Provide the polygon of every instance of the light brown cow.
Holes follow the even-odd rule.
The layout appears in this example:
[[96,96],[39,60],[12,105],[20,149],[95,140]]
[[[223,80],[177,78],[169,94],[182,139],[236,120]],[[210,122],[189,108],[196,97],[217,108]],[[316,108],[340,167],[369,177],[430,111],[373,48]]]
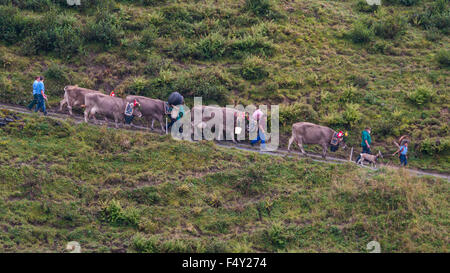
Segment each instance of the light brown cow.
[[[192,126],[194,130],[202,128],[205,128],[207,122],[215,117],[215,112],[222,114],[222,122],[221,129],[215,128],[215,130],[220,130],[219,137],[221,139],[225,139],[227,136],[227,132],[232,141],[236,143],[235,136],[235,127],[243,126],[243,122],[245,118],[244,112],[237,110],[233,108],[220,107],[208,106],[196,106],[192,108],[191,113]],[[196,112],[202,115],[202,120],[195,120]],[[232,122],[227,122],[227,120]]]
[[[124,114],[126,106],[128,102],[133,102],[134,100],[115,97],[99,93],[88,93],[85,97],[86,108],[84,114],[86,124],[91,117],[93,117],[95,123],[96,121],[95,114],[97,113],[105,115],[105,119],[107,122],[107,117],[112,117],[115,122],[115,127],[118,128],[118,122],[123,121],[125,116]],[[139,107],[135,107],[133,114],[139,117],[143,116],[142,115],[139,109]]]
[[99,91],[83,88],[78,87],[77,85],[73,86],[74,85],[69,85],[64,87],[64,99],[60,101],[60,107],[59,111],[62,112],[62,109],[65,104],[67,104],[67,107],[71,116],[73,115],[72,110],[73,107],[84,107],[85,105],[85,98],[86,94],[91,93],[100,93]]
[[157,120],[160,124],[162,131],[165,131],[164,126],[165,106],[165,102],[157,99],[147,98],[148,97],[130,95],[126,97],[128,101],[129,100],[137,100],[140,104],[140,110],[143,116],[147,121],[150,125],[150,119],[151,121],[151,129],[154,130],[154,121]]
[[[322,153],[322,157],[326,159],[326,153],[331,141],[333,136],[336,132],[331,128],[307,122],[299,122],[292,125],[292,135],[289,140],[288,149],[289,152],[291,144],[295,141],[298,145],[301,150],[302,154],[307,155],[303,148],[303,144],[316,144],[321,145],[323,149]],[[338,144],[338,145],[342,145],[345,150],[346,146],[342,138],[340,138]]]

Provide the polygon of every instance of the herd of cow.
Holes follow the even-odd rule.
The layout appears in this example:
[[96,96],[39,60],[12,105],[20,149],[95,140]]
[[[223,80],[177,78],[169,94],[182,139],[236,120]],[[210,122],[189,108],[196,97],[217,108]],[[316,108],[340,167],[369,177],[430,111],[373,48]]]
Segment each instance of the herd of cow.
[[[133,114],[146,120],[152,130],[154,129],[154,124],[155,120],[159,122],[162,131],[165,131],[164,124],[164,120],[166,113],[166,102],[161,100],[140,96],[131,95],[121,98],[104,94],[98,91],[74,86],[66,86],[64,89],[64,98],[60,103],[60,111],[63,111],[63,106],[67,104],[70,115],[73,115],[72,110],[73,107],[85,107],[84,118],[86,123],[91,117],[96,121],[95,114],[102,114],[105,118],[106,122],[108,117],[114,118],[116,129],[118,126],[118,122],[124,120],[124,111],[127,104],[137,102],[140,106],[135,108]],[[302,153],[306,154],[303,148],[303,144],[316,144],[321,145],[323,149],[322,156],[325,158],[327,151],[331,144],[332,140],[337,134],[337,132],[328,127],[306,122],[298,122],[292,125],[292,135],[289,140],[288,151],[294,141],[298,145]],[[235,142],[235,127],[243,123],[238,119],[245,119],[245,113],[232,108],[221,107],[221,110],[213,106],[194,106],[191,111],[194,113],[199,110],[202,118],[198,121],[194,120],[194,115],[192,115],[193,128],[200,127],[202,123],[206,122],[214,117],[214,112],[212,108],[219,111],[223,111],[223,125],[222,127],[225,132],[233,132],[230,139]],[[337,146],[338,148],[341,144],[345,150],[346,146],[343,137],[338,139]],[[176,119],[178,112],[172,110],[171,117]]]

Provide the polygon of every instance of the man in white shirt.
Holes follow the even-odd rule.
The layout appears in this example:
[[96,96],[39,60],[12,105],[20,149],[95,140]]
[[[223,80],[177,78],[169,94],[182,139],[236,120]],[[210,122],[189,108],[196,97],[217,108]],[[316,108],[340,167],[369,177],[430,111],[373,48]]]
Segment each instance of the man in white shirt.
[[[251,123],[254,123],[253,127],[257,127],[258,132],[257,133],[257,138],[253,140],[250,142],[252,146],[256,143],[260,141],[261,141],[261,148],[264,149],[266,148],[265,143],[265,131],[263,127],[263,124],[265,124],[265,116],[263,112],[259,109],[257,109],[252,115],[252,119]],[[256,128],[252,129],[255,130]]]

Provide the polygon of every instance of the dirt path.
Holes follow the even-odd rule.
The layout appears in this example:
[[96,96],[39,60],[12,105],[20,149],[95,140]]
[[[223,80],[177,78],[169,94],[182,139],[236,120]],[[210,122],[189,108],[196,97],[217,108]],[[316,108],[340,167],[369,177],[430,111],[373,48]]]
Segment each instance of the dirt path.
[[[294,151],[289,152],[283,149],[279,149],[276,151],[262,151],[245,144],[233,144],[232,142],[220,141],[216,141],[216,145],[223,148],[231,149],[235,149],[275,156],[304,157],[301,153]],[[332,164],[342,164],[347,163],[350,161],[340,158],[327,156],[324,160],[320,155],[308,153],[306,157],[310,158],[314,161]],[[84,117],[76,115],[72,117],[68,114],[60,113],[48,110],[48,116],[53,118],[62,119],[71,119],[78,123],[84,122]],[[450,181],[450,174],[443,174],[407,168],[407,171],[416,175],[427,175],[442,178]],[[26,114],[31,114],[31,111],[23,107],[15,105],[11,105],[0,103],[0,109],[5,109]],[[129,130],[134,130],[147,131],[154,133],[162,134],[165,133],[160,130],[149,131],[149,128],[141,126],[125,126],[119,123],[120,129]],[[105,124],[109,127],[115,128],[114,122],[107,122],[98,120],[97,124],[89,123],[92,125],[100,126]],[[399,169],[400,167],[388,165],[380,164],[378,165],[381,166],[395,169]],[[354,165],[375,170],[377,169],[368,166]]]

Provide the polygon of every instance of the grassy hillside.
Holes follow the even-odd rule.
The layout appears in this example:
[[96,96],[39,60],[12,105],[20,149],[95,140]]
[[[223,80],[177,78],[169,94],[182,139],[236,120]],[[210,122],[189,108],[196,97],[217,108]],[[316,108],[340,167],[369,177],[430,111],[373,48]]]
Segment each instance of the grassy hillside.
[[[418,178],[400,170],[395,172],[384,168],[377,171],[358,168],[352,164],[338,165],[318,163],[305,159],[283,158],[218,148],[211,142],[191,143],[176,141],[166,136],[98,127],[83,124],[79,125],[43,117],[19,115],[18,120],[0,129],[0,248],[2,252],[63,252],[67,242],[74,240],[80,242],[83,252],[325,252],[366,252],[366,244],[373,240],[380,242],[382,252],[448,252],[448,244],[450,185],[447,181],[429,177]],[[6,110],[0,116],[12,116]]]
[[81,6],[68,6],[65,0],[0,0],[0,101],[24,105],[30,100],[30,87],[34,76],[42,74],[48,78],[46,83],[51,105],[55,106],[62,97],[64,84],[75,84],[108,92],[115,90],[119,95],[136,94],[165,99],[171,91],[180,91],[190,104],[194,96],[202,96],[207,103],[230,104],[268,103],[281,105],[281,128],[285,137],[294,122],[306,120],[350,131],[350,145],[358,147],[361,130],[367,125],[373,128],[375,147],[386,154],[396,151],[391,141],[404,134],[412,135],[413,142],[410,151],[410,164],[415,167],[448,172],[450,147],[449,128],[449,67],[450,59],[449,38],[450,6],[448,0],[429,1],[423,0],[387,0],[378,8],[372,8],[363,1],[320,1],[316,0],[274,1],[268,0],[186,1],[164,0],[81,0]]

